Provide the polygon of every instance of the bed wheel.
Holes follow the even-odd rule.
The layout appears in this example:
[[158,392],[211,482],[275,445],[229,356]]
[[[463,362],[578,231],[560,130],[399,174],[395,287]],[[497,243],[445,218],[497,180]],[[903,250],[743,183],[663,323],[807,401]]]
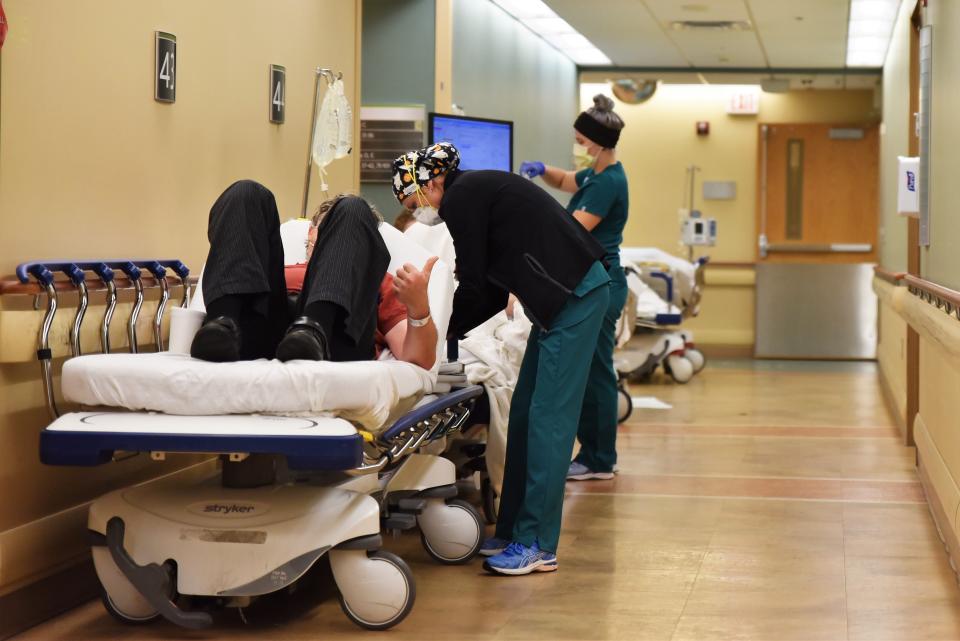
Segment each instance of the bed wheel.
[[489,476],[485,476],[481,483],[481,493],[483,513],[485,520],[487,524],[495,524],[497,519],[497,497]]
[[140,625],[152,622],[161,617],[160,613],[144,598],[136,588],[123,574],[111,557],[108,549],[104,546],[94,546],[93,551],[93,556],[95,567],[101,586],[101,600],[105,608],[112,617],[121,622],[128,625]]
[[351,621],[360,627],[375,631],[386,630],[401,622],[412,609],[416,598],[415,582],[411,571],[404,561],[390,552],[382,551],[367,553],[361,550],[332,550],[330,554],[331,565],[339,592],[339,599],[342,610]]
[[483,518],[472,504],[460,499],[453,499],[445,503],[440,499],[431,499],[424,510],[418,517],[418,523],[420,527],[422,544],[429,555],[441,564],[456,565],[466,563],[476,556],[482,544],[484,524]]
[[684,356],[677,354],[670,354],[666,360],[666,369],[675,382],[683,384],[687,383],[692,377],[694,373],[693,364]]
[[693,348],[689,348],[685,350],[685,357],[690,361],[693,366],[694,375],[698,373],[705,367],[706,359],[702,352]]
[[105,589],[101,588],[101,601],[109,614],[116,620],[127,625],[142,625],[151,623],[161,617],[160,613],[147,604],[147,608],[137,614],[131,614],[123,611],[115,604],[110,596]]
[[618,424],[621,424],[628,420],[633,411],[632,397],[625,387],[619,385],[618,390]]

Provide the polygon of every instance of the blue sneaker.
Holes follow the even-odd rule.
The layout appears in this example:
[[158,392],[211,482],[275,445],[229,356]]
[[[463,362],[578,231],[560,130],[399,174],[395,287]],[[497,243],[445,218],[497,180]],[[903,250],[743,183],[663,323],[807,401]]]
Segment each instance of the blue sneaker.
[[511,542],[509,540],[500,538],[495,536],[486,539],[482,544],[479,553],[481,556],[490,557],[500,554],[508,547]]
[[512,542],[501,554],[491,557],[484,562],[484,568],[492,572],[509,575],[523,575],[535,572],[550,572],[558,569],[558,562],[555,554],[540,549],[536,540],[531,547],[527,547],[517,542]]
[[566,478],[568,480],[582,481],[589,480],[609,480],[614,478],[614,472],[597,472],[590,469],[583,464],[577,461],[573,461],[569,466]]

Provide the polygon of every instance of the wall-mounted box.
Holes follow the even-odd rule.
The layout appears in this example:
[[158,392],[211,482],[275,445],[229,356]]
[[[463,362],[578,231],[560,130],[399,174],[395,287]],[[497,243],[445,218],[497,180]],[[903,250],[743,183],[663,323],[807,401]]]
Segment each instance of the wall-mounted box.
[[732,200],[736,198],[736,181],[704,181],[702,185],[703,200]]

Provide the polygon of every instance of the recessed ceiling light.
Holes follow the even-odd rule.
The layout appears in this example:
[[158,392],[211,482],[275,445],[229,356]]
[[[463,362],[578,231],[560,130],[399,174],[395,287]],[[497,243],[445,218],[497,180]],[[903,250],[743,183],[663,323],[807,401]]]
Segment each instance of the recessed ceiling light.
[[886,56],[901,0],[851,0],[848,26],[846,66],[851,67],[882,67]]
[[535,34],[539,36],[579,65],[609,65],[613,62],[607,56],[541,0],[490,0]]
[[709,9],[708,5],[702,4],[685,4],[680,6],[681,10],[691,12],[705,12]]

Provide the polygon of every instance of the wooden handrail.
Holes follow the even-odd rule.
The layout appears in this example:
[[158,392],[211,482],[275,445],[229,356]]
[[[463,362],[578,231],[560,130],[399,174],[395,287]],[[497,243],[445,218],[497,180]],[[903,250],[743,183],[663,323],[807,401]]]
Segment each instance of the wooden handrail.
[[879,266],[874,266],[875,277],[894,285],[900,285],[907,273],[902,271],[894,272],[887,270]]
[[[31,295],[44,294],[45,290],[35,282],[23,284],[15,277],[0,279],[0,295]],[[88,277],[86,283],[88,291],[106,291],[107,287],[98,277]],[[59,292],[68,291],[76,291],[77,287],[70,280],[59,280],[54,283],[55,290]],[[125,276],[117,275],[114,280],[117,290],[133,289],[133,282]],[[159,287],[159,280],[144,269],[141,279],[145,287]],[[166,279],[168,286],[172,287],[181,285],[180,278],[167,276]],[[195,276],[188,276],[187,283],[195,287],[199,279]]]
[[705,269],[713,268],[726,269],[753,269],[756,267],[756,263],[752,262],[734,262],[710,261],[705,264]]
[[948,314],[956,314],[960,320],[960,291],[953,290],[913,275],[907,274],[903,279],[910,292],[939,308],[943,308]]

